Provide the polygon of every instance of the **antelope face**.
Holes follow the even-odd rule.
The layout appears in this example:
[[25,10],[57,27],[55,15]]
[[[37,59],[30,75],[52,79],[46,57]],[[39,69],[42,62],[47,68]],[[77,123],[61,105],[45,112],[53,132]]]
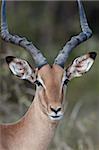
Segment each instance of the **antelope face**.
[[37,77],[38,84],[37,82],[38,86],[37,89],[38,87],[39,92],[38,92],[41,105],[45,114],[47,114],[51,120],[59,120],[63,117],[64,109],[62,104],[63,104],[64,91],[66,76],[65,70],[61,68],[61,67],[57,65],[53,65],[52,67],[49,65],[45,65],[45,66],[41,68],[38,72],[38,79]]
[[37,92],[40,105],[41,108],[43,113],[47,115],[50,119],[56,121],[56,120],[60,120],[63,116],[64,112],[64,104],[63,106],[64,97],[68,81],[69,81],[75,77],[77,77],[81,76],[88,71],[91,67],[95,59],[96,55],[96,53],[95,52],[91,52],[75,59],[67,69],[63,69],[63,68],[56,64],[53,64],[53,66],[51,66],[48,64],[45,65],[39,69],[33,69],[25,60],[19,59],[15,57],[9,56],[6,58],[7,64],[8,62],[9,67],[13,74],[17,76],[21,79],[25,79],[29,81],[37,86]]
[[54,120],[58,120],[62,118],[63,114],[63,106],[64,88],[64,84],[68,85],[67,84],[67,81],[69,81],[75,77],[80,77],[90,69],[94,61],[96,56],[96,52],[91,52],[75,59],[67,69],[64,69],[64,65],[70,53],[76,46],[90,38],[92,36],[92,32],[88,25],[86,15],[82,4],[80,0],[77,0],[79,10],[80,20],[81,29],[81,33],[76,36],[73,37],[68,41],[55,59],[54,61],[54,65],[52,67],[48,64],[47,60],[37,48],[30,42],[25,38],[20,37],[17,35],[11,35],[8,30],[6,15],[6,1],[4,0],[2,1],[1,16],[1,35],[2,39],[6,41],[20,46],[24,48],[31,53],[36,65],[38,66],[38,69],[33,69],[25,60],[19,59],[15,57],[10,56],[6,58],[8,64],[10,68],[14,75],[18,76],[21,79],[25,79],[29,81],[34,84],[34,82],[37,86],[37,90],[39,98],[42,108],[43,112],[45,112],[50,119]]

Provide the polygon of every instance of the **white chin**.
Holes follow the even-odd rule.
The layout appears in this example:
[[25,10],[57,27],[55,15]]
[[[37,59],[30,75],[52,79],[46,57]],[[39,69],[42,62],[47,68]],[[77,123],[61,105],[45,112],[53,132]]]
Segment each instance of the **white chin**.
[[62,119],[63,115],[59,116],[49,116],[52,121],[57,121]]

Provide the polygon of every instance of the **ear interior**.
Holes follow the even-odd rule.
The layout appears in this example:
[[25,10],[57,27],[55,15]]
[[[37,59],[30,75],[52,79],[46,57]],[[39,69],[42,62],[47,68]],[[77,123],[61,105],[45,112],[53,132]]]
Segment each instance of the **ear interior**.
[[87,54],[86,54],[75,59],[74,60],[71,65],[67,68],[66,73],[67,76],[69,80],[70,80],[75,77],[79,77],[83,75],[85,73],[89,71],[93,64],[95,60],[97,54],[95,53],[97,52],[91,52]]
[[13,74],[17,76],[21,79],[24,79],[28,80],[33,83],[35,79],[35,75],[34,72],[35,72],[32,68],[28,62],[22,59],[11,56],[7,56],[9,57],[6,57],[6,62],[7,62],[10,69]]

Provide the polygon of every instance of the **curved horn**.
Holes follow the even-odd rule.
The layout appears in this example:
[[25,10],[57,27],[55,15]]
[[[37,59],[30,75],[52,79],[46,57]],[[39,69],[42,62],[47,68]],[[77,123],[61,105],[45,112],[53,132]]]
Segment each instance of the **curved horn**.
[[54,62],[54,63],[59,65],[64,68],[64,65],[70,53],[73,49],[74,48],[78,45],[90,38],[92,34],[92,32],[88,25],[87,20],[83,6],[80,0],[77,0],[79,9],[80,21],[80,23],[82,31],[79,35],[72,37],[70,41],[69,40],[60,52],[56,58]]
[[46,64],[47,64],[47,60],[46,59],[41,53],[32,43],[33,42],[29,42],[26,38],[22,37],[20,37],[17,35],[11,35],[8,30],[8,28],[6,16],[6,0],[2,0],[1,13],[1,38],[7,42],[11,42],[12,43],[20,46],[24,48],[31,53],[32,56],[38,68],[40,68]]

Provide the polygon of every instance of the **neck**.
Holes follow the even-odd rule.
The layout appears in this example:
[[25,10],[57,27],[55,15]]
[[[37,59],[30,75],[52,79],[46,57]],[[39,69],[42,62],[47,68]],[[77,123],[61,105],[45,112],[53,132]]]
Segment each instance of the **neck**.
[[[44,114],[40,105],[37,93],[36,94],[36,95],[33,101],[33,102],[25,116],[17,123],[12,125],[7,125],[5,129],[5,126],[3,126],[4,130],[4,136],[8,136],[8,141],[9,145],[6,147],[14,150],[28,150],[26,149],[33,150],[33,149],[40,150],[47,150],[50,143],[54,135],[55,130],[57,125],[57,122],[54,122],[50,120],[46,114]],[[18,148],[13,148],[13,146]],[[22,145],[23,145],[23,149],[22,149]],[[11,146],[12,144],[12,148]],[[7,140],[7,137],[6,138]],[[16,146],[15,145],[16,143]]]
[[[36,95],[32,104],[30,108],[27,113],[26,118],[27,118],[26,121],[26,125],[27,123],[31,126],[30,133],[30,134],[32,133],[33,134],[33,138],[30,139],[33,139],[33,148],[35,147],[36,150],[47,150],[48,147],[54,135],[57,124],[57,122],[54,122],[49,119],[49,118],[42,110],[41,104],[37,94]],[[28,118],[28,122],[27,120]],[[28,135],[30,136],[32,135]]]

